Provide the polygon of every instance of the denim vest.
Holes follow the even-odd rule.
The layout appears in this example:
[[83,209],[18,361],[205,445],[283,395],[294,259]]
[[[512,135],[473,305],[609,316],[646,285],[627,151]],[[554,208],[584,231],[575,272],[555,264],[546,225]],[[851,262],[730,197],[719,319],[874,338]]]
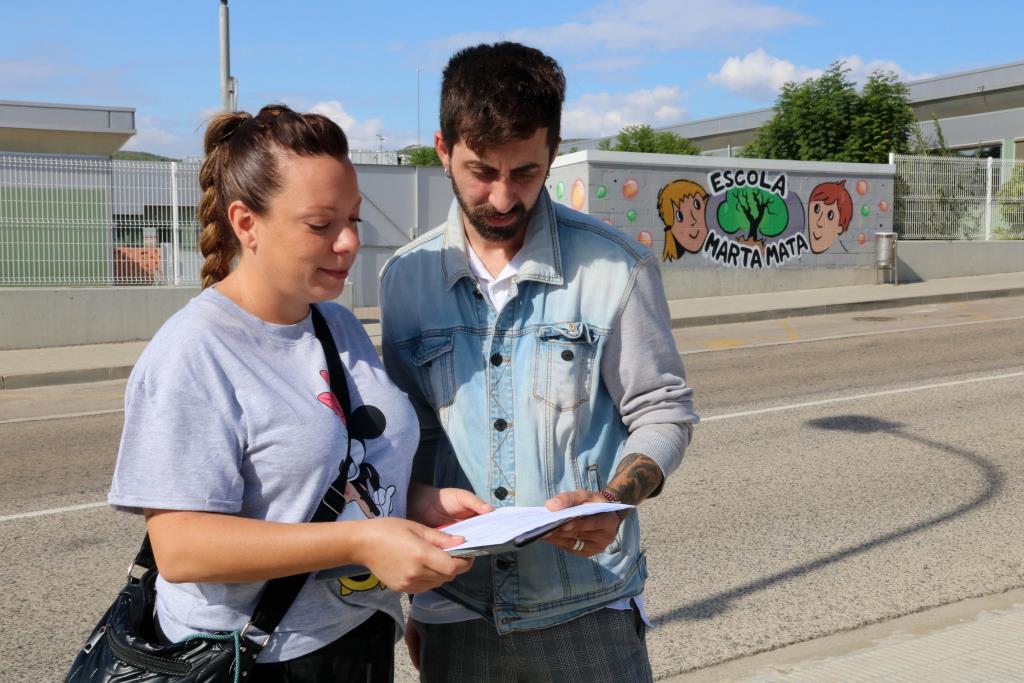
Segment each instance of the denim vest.
[[[601,221],[552,203],[543,189],[528,227],[517,275],[513,279],[508,302],[498,315],[479,291],[468,266],[462,214],[454,201],[446,223],[398,251],[382,270],[381,300],[384,358],[393,380],[408,393],[420,416],[423,436],[414,471],[417,477],[438,486],[467,488],[495,506],[540,506],[557,493],[582,488],[598,492],[612,477],[628,433],[600,375],[605,343],[642,261],[651,256],[641,246]],[[639,541],[638,513],[624,521],[615,540],[603,553],[585,559],[540,541],[514,553],[478,558],[470,571],[437,591],[489,619],[500,633],[539,628],[561,623],[643,590],[647,572]]]

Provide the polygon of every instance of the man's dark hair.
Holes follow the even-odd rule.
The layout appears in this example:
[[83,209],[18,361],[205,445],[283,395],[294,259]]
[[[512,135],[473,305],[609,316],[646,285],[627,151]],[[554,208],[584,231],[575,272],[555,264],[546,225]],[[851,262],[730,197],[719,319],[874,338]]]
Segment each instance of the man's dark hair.
[[530,138],[539,128],[546,127],[548,147],[554,149],[560,138],[560,117],[565,94],[565,80],[563,72],[557,62],[540,51],[517,43],[503,42],[491,45],[483,44],[461,50],[450,59],[443,73],[441,97],[441,134],[449,151],[460,139],[474,152],[480,153],[488,148],[517,139]]

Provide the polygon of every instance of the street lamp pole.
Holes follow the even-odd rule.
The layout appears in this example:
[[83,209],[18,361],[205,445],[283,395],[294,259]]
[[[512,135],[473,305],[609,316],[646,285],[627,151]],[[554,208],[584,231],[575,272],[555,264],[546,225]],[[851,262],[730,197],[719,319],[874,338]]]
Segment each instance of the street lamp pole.
[[229,17],[228,10],[228,0],[220,0],[220,71],[221,93],[221,106],[223,111],[233,111],[236,107],[234,95],[233,79],[230,75]]

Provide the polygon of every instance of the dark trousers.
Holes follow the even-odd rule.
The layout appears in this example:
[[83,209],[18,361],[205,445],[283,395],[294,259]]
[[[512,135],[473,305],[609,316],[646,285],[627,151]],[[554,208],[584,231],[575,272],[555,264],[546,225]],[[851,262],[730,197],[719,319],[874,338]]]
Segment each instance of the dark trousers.
[[393,683],[394,649],[396,624],[388,614],[378,611],[365,622],[335,641],[315,651],[291,660],[256,665],[246,680],[251,683]]
[[636,611],[604,608],[565,623],[542,629],[498,635],[494,627],[482,618],[446,624],[427,624],[416,622],[421,638],[421,683],[649,683],[652,678],[645,637],[645,626]]
[[[393,683],[396,624],[390,616],[379,610],[364,622],[335,641],[315,651],[291,660],[256,665],[243,680],[249,683]],[[156,624],[157,641],[165,644],[170,642]]]

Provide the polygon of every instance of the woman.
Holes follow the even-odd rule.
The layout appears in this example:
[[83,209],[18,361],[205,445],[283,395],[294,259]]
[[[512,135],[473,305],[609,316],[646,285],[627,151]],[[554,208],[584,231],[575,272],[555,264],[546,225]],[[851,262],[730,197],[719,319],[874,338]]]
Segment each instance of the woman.
[[[141,356],[126,389],[125,425],[109,500],[112,505],[144,514],[160,572],[157,584],[158,636],[176,642],[195,632],[236,630],[247,622],[267,579],[350,565],[369,569],[340,579],[311,576],[263,650],[248,681],[299,681],[390,680],[400,593],[432,589],[471,567],[468,560],[452,558],[444,550],[460,540],[429,528],[492,509],[469,492],[407,484],[419,427],[408,400],[387,378],[369,338],[351,312],[328,301],[339,297],[358,250],[360,196],[343,131],[322,115],[296,113],[283,106],[267,106],[255,117],[239,112],[214,116],[206,132],[200,208],[203,292],[165,323]],[[346,415],[330,390],[324,353],[312,326],[310,305],[315,303],[327,321],[346,373],[353,413]],[[337,522],[307,523],[345,458],[352,437],[344,508]]]

